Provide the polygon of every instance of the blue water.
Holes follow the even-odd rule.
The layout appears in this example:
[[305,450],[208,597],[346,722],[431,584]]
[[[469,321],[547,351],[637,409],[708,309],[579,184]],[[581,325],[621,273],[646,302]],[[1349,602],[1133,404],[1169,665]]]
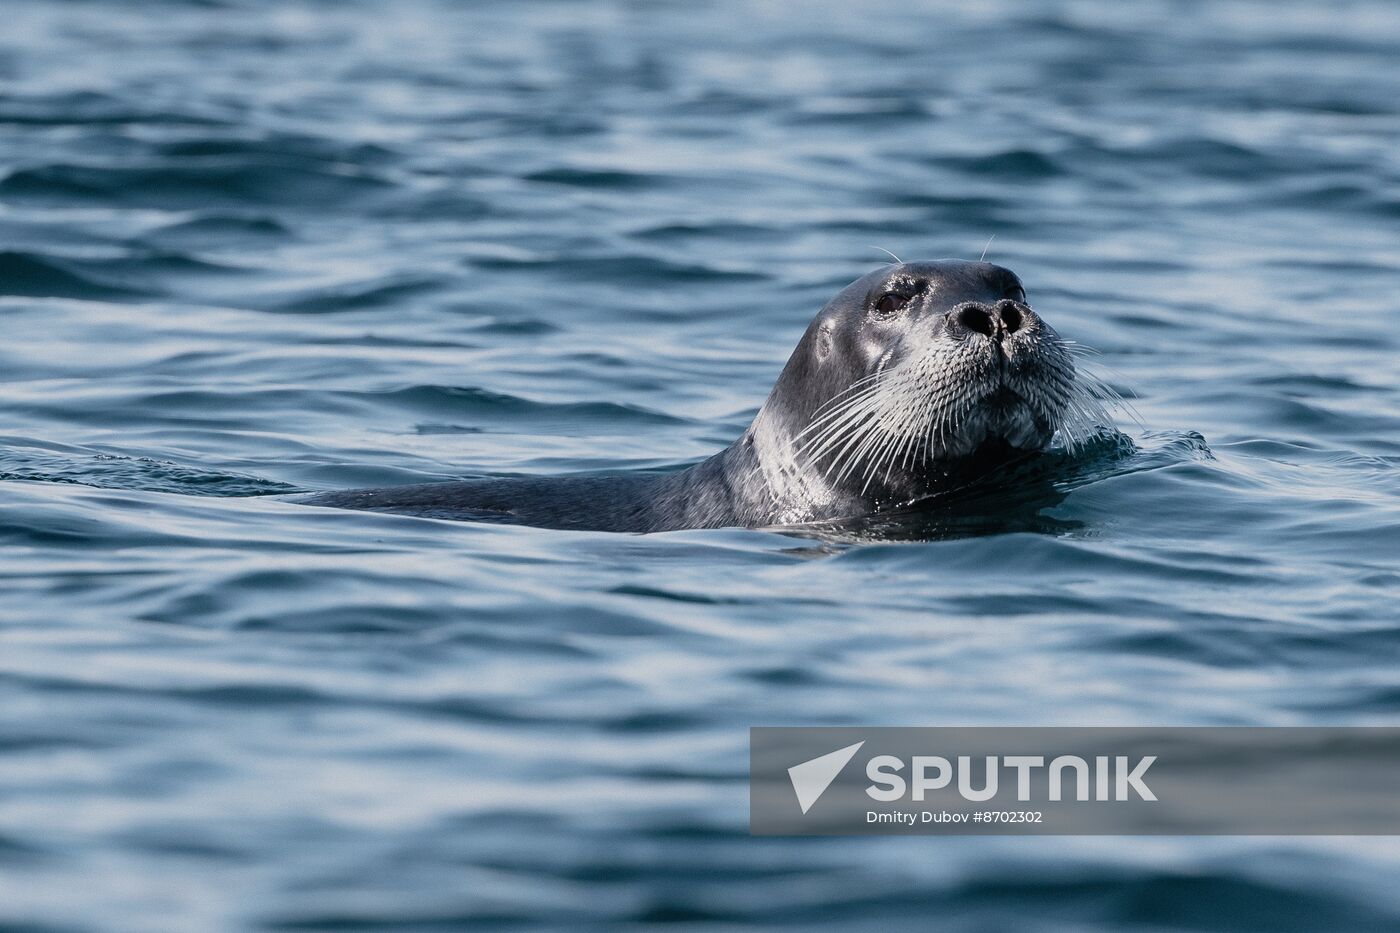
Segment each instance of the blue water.
[[[1400,694],[1400,8],[1388,2],[773,3],[80,1],[2,0],[0,78],[0,921],[22,929],[685,929],[1362,930],[1400,927],[1396,840],[1227,838],[773,839],[747,836],[747,728],[753,724],[1395,724]],[[927,525],[832,538],[725,529],[636,536],[478,525],[300,507],[274,494],[488,475],[679,467],[726,445],[749,421],[806,323],[829,295],[885,258],[975,257],[1018,271],[1036,307],[1066,337],[1099,349],[1102,371],[1133,403],[1117,425],[1127,435]]]

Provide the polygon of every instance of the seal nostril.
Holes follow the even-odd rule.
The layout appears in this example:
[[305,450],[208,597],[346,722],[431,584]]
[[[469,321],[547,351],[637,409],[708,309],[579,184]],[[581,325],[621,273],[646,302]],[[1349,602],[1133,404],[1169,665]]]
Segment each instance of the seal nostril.
[[999,314],[1004,328],[1007,333],[1015,332],[1023,326],[1024,320],[1020,310],[1013,302],[1005,301],[998,305]]
[[990,337],[994,334],[995,324],[987,309],[979,305],[967,305],[957,310],[957,320],[966,328]]

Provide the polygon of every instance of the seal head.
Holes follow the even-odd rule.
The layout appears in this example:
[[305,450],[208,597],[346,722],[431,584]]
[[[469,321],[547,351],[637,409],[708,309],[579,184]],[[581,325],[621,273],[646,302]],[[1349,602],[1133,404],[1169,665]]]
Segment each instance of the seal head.
[[1058,431],[1069,428],[1069,443],[1107,417],[1092,387],[1079,380],[1071,349],[1029,304],[1022,281],[1008,269],[985,262],[946,261],[896,264],[873,272],[846,287],[813,319],[746,437],[786,521],[811,521],[837,514],[854,515],[928,495],[969,466],[1044,447]]

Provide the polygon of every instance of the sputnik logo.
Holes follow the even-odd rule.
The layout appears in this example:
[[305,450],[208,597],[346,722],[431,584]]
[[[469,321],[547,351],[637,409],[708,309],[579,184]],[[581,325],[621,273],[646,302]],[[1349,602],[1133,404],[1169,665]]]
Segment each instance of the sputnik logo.
[[862,741],[790,767],[788,771],[801,811],[805,815],[823,794],[865,742]]

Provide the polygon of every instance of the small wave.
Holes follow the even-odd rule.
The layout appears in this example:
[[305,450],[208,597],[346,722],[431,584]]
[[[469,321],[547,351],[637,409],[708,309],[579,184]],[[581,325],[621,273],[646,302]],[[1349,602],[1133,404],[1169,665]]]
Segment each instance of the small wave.
[[361,165],[390,163],[399,159],[399,154],[380,145],[363,143],[351,144],[334,138],[304,135],[270,135],[251,138],[210,136],[155,143],[152,151],[165,158],[200,160],[242,160],[253,162],[269,159],[298,159],[310,163],[334,164],[339,163]]
[[1373,186],[1353,183],[1310,182],[1286,191],[1264,195],[1265,203],[1281,207],[1321,209],[1372,215],[1388,218],[1400,217],[1400,199],[1389,197]]
[[145,248],[128,250],[120,255],[110,257],[56,256],[32,252],[8,251],[0,252],[0,295],[121,301],[164,294],[171,278],[198,275],[234,274],[243,271],[183,252]]
[[1205,437],[1194,431],[1145,432],[1135,441],[1124,434],[1114,431],[1104,431],[1075,455],[1061,450],[1053,452],[1045,465],[1050,468],[1059,470],[1057,484],[1061,489],[1070,490],[1118,476],[1161,469],[1179,464],[1215,459]]
[[267,309],[289,313],[330,313],[342,311],[357,311],[391,306],[402,300],[442,288],[446,283],[445,279],[434,276],[397,274],[364,281],[317,287],[313,292],[269,305]]
[[650,256],[624,255],[588,258],[570,257],[534,257],[530,258],[476,257],[466,261],[476,268],[507,270],[541,270],[572,281],[621,282],[631,285],[639,281],[651,282],[697,282],[701,281],[724,282],[761,281],[770,277],[759,272],[699,263],[681,263]]
[[1169,168],[1174,174],[1183,173],[1231,181],[1252,181],[1295,174],[1302,168],[1297,163],[1277,157],[1261,149],[1201,136],[1181,136],[1130,147],[1108,146],[1078,149],[1075,156],[1085,161],[1102,162],[1118,167],[1133,163],[1151,163]]
[[197,165],[182,164],[140,167],[55,164],[14,170],[0,182],[0,194],[19,202],[120,204],[175,209],[204,209],[215,203],[245,207],[249,204],[313,206],[324,209],[335,207],[350,199],[387,189],[391,183],[376,175],[347,165],[330,168],[318,165],[288,164],[285,160],[267,159],[258,165],[246,160],[234,163],[224,160]]
[[436,423],[427,422],[414,425],[414,433],[422,436],[445,435],[476,434],[483,433],[483,429],[479,427],[447,423]]
[[470,413],[487,418],[509,418],[513,424],[519,424],[522,418],[549,421],[565,419],[572,423],[582,421],[666,425],[690,423],[683,419],[640,406],[611,402],[589,402],[555,403],[533,401],[519,396],[491,391],[477,387],[463,387],[440,385],[415,385],[385,392],[359,393],[366,397],[427,413],[456,414]]
[[566,168],[561,167],[539,171],[523,176],[527,181],[571,186],[575,187],[623,190],[643,189],[675,183],[675,178],[653,173],[644,173],[613,170]]
[[736,239],[762,241],[781,235],[781,230],[769,225],[750,223],[741,223],[725,220],[709,222],[674,223],[650,226],[634,231],[630,235],[638,239],[663,241],[667,242],[711,237],[731,241]]
[[114,489],[129,489],[203,496],[233,497],[280,494],[299,491],[299,487],[244,474],[207,469],[163,460],[98,453],[87,456],[59,454],[34,450],[9,449],[0,451],[0,481],[7,480],[60,483]]
[[1006,181],[1045,179],[1065,174],[1064,169],[1054,157],[1038,151],[1027,149],[1013,149],[979,156],[953,157],[943,157],[930,160],[933,164],[951,167],[968,174],[993,177]]
[[[866,234],[886,234],[892,230],[906,229],[912,234],[924,235],[929,220],[943,221],[961,230],[990,229],[1004,232],[1022,229],[1031,229],[1038,226],[1025,216],[1014,199],[936,192],[913,192],[895,187],[883,187],[872,193],[872,198],[887,208],[917,211],[916,216],[898,227],[885,218],[845,218],[820,224],[821,228],[842,232],[860,232]],[[967,248],[972,249],[973,245],[970,241]]]
[[127,285],[104,281],[82,268],[86,264],[80,260],[69,260],[10,250],[0,252],[0,295],[35,297],[51,297],[94,300],[126,300],[147,296],[150,292]]
[[863,126],[928,119],[928,111],[922,102],[898,91],[892,90],[887,94],[875,93],[834,97],[803,98],[796,108],[782,117],[781,122],[790,126],[843,125],[849,124]]
[[144,237],[146,241],[154,243],[168,243],[187,246],[193,243],[214,243],[221,244],[249,239],[281,238],[290,235],[291,229],[273,217],[232,213],[202,213],[195,216],[165,224],[147,232]]
[[535,318],[501,318],[493,317],[469,328],[475,333],[494,334],[506,336],[539,336],[559,332],[559,326],[551,322]]
[[1203,437],[1193,432],[1149,433],[1141,437],[1141,444],[1113,429],[1104,429],[1079,445],[1074,453],[1055,447],[985,473],[979,471],[968,477],[949,476],[947,490],[902,508],[835,522],[776,529],[838,543],[867,543],[883,541],[930,541],[1022,532],[1056,536],[1083,530],[1085,522],[1049,513],[1073,491],[1118,477],[1212,457]]
[[0,123],[36,126],[56,126],[148,124],[173,124],[214,125],[226,122],[209,114],[166,110],[143,109],[110,95],[92,91],[75,91],[62,93],[22,96],[0,95]]

